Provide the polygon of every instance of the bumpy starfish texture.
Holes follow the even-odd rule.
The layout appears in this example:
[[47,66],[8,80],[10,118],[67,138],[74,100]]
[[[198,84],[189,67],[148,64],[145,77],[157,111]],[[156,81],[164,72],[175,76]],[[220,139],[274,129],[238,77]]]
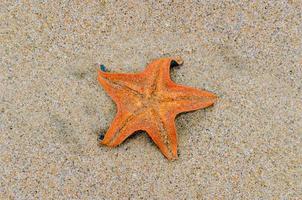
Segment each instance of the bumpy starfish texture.
[[98,70],[98,80],[105,90],[111,97],[117,106],[117,113],[109,129],[100,143],[110,147],[114,147],[122,143],[125,139],[138,130],[146,131],[147,133],[165,156],[170,160],[177,159],[177,137],[175,125],[175,119],[176,115],[182,112],[187,112],[207,107],[213,105],[217,97],[212,93],[202,90],[176,84],[170,78],[170,67],[182,64],[183,62],[181,58],[162,58],[153,61],[147,65],[146,69],[139,73],[128,74],[110,73],[103,70]]

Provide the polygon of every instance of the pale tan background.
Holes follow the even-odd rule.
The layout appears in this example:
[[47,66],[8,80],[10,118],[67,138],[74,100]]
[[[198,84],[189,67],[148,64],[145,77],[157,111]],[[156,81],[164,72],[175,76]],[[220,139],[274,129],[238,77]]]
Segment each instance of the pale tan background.
[[[299,199],[302,195],[302,152],[301,148],[302,142],[302,2],[298,0],[282,1],[193,1],[168,1],[143,3],[143,1],[19,1],[1,0],[0,9],[0,199],[199,199]],[[178,83],[208,90],[219,95],[220,101],[212,108],[182,115],[176,119],[179,138],[179,160],[172,162],[167,161],[145,133],[134,136],[115,150],[97,146],[97,131],[106,130],[115,114],[115,105],[96,81],[96,63],[103,63],[113,72],[135,72],[143,69],[152,58],[181,55],[185,62],[183,66],[172,70],[172,78]]]

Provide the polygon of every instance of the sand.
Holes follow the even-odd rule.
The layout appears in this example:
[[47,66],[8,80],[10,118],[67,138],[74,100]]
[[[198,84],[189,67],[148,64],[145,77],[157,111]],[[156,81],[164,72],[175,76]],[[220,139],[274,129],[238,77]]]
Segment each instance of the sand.
[[[278,1],[193,1],[165,1],[161,3],[137,1],[31,1],[7,1],[0,2],[0,199],[194,199],[300,199],[302,194],[302,2],[298,0]],[[97,82],[97,64],[103,63],[111,72],[139,72],[152,59],[166,56],[182,56],[185,65],[172,69],[172,79],[177,83],[211,91],[217,94],[220,99],[214,107],[180,115],[176,120],[179,143],[179,160],[172,162],[168,161],[143,131],[130,138],[117,148],[112,149],[98,145],[97,134],[107,129],[115,115],[116,106]]]

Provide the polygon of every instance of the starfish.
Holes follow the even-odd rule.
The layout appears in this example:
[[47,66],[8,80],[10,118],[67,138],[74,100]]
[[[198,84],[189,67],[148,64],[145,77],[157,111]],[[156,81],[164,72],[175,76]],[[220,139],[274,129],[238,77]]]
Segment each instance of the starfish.
[[155,60],[148,64],[145,70],[141,72],[129,74],[113,73],[106,72],[103,64],[98,72],[98,81],[116,104],[117,108],[117,113],[111,125],[104,136],[100,139],[100,143],[111,147],[115,147],[121,144],[124,140],[135,132],[140,130],[146,132],[158,147],[167,159],[173,160],[178,158],[177,149],[177,137],[175,125],[175,119],[176,115],[182,112],[187,112],[207,107],[213,105],[217,97],[212,93],[202,90],[180,85],[173,82],[170,77],[170,67],[181,65],[184,61],[179,57],[174,58],[163,58]]

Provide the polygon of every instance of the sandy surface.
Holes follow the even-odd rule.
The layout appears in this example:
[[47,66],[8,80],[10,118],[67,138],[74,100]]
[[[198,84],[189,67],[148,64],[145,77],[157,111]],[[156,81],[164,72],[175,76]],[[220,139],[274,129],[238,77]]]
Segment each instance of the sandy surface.
[[[197,1],[193,3],[180,3],[169,1],[162,3],[135,1],[91,1],[83,3],[79,1],[37,1],[29,3],[1,0],[0,8],[0,199],[206,199],[297,199],[302,196],[302,96],[302,2],[298,0],[261,2],[255,1]],[[115,114],[115,105],[96,81],[96,63],[102,63],[113,72],[136,72],[142,70],[152,58],[181,55],[186,63],[182,66],[172,70],[172,77],[177,83],[209,90],[220,96],[219,102],[211,108],[181,115],[176,120],[179,139],[179,160],[172,162],[167,161],[145,133],[138,134],[130,138],[118,148],[112,149],[97,146],[97,133],[108,128]]]

